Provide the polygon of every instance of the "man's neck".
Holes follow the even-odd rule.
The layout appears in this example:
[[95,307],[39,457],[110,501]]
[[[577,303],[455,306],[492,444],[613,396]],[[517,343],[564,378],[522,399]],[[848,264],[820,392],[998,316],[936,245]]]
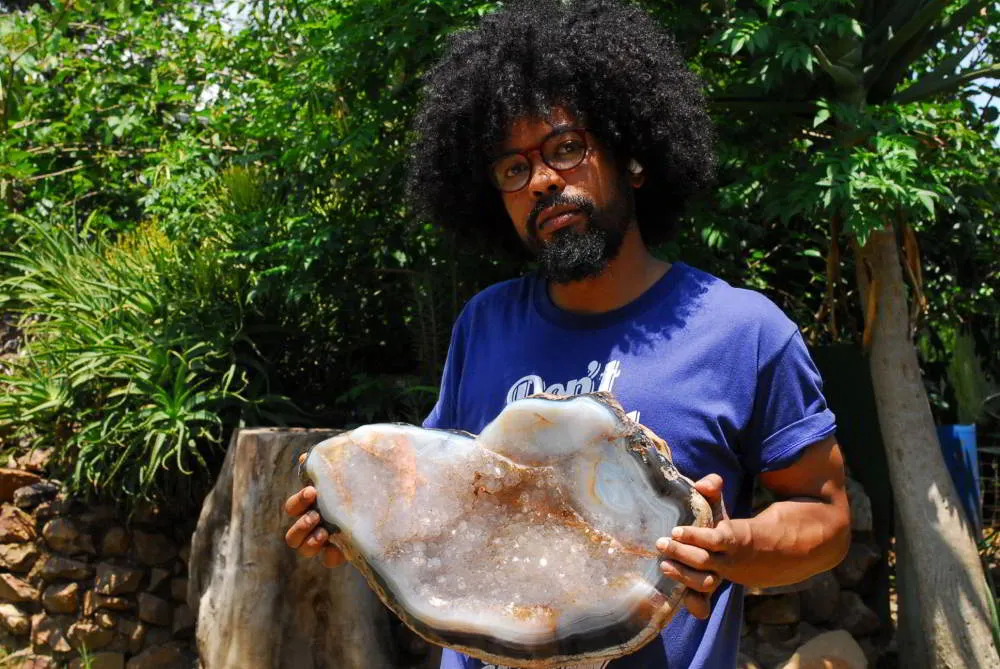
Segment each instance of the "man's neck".
[[661,278],[671,265],[652,256],[643,242],[636,225],[632,225],[626,233],[619,253],[598,276],[580,281],[563,284],[548,283],[549,294],[554,304],[564,310],[576,313],[604,313],[626,305],[640,296]]

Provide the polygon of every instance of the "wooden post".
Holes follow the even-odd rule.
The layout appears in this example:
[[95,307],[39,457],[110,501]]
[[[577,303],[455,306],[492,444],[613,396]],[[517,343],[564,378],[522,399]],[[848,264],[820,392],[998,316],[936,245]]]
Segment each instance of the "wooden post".
[[284,544],[284,534],[292,520],[283,511],[284,500],[301,486],[296,475],[297,456],[337,431],[290,429],[249,429],[235,432],[217,483],[204,502],[191,547],[188,600],[197,617],[197,643],[203,669],[361,669],[394,667],[394,650],[389,627],[390,616],[356,570],[348,566],[332,569],[324,568],[319,559],[303,560]]

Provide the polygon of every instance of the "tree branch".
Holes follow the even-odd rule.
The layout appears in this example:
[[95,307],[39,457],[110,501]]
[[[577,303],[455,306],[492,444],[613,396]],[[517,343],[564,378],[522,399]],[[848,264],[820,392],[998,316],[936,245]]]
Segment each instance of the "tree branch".
[[869,91],[869,99],[876,102],[882,101],[891,96],[912,64],[937,45],[947,35],[962,28],[967,22],[984,8],[990,0],[973,0],[942,21],[938,26],[931,28],[920,40],[914,40],[906,50],[878,68],[873,68],[866,73],[866,86]]
[[941,76],[934,73],[928,75],[894,96],[889,101],[896,103],[909,103],[953,91],[976,79],[987,77],[1000,77],[1000,64],[995,64],[974,70],[969,70],[950,76]]
[[35,175],[22,180],[26,182],[32,182],[62,175],[78,171],[85,168],[87,166],[82,164],[54,172],[40,175]]
[[719,97],[709,99],[710,106],[753,111],[794,114],[815,112],[815,103],[811,101],[779,101],[763,98],[737,98]]
[[936,21],[947,7],[950,0],[934,0],[920,9],[897,31],[886,41],[869,53],[863,64],[881,69],[895,54],[920,33]]

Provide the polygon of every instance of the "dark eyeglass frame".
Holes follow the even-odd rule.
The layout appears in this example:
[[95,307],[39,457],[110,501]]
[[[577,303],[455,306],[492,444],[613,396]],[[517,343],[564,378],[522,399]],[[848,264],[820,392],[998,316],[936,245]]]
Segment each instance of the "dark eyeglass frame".
[[[579,166],[590,153],[591,145],[587,138],[590,131],[585,127],[559,127],[547,134],[537,145],[521,151],[509,151],[498,156],[491,161],[489,167],[489,177],[494,186],[502,192],[510,193],[522,190],[530,184],[534,170],[534,164],[530,158],[531,154],[538,153],[544,163],[551,169],[560,173],[571,170]],[[550,163],[542,151],[542,147],[555,138],[573,132],[578,133],[583,144],[583,150],[578,161],[569,166],[557,167]],[[505,188],[497,181],[495,169],[500,162],[513,156],[521,156],[530,168],[527,177],[522,185],[516,188]]]

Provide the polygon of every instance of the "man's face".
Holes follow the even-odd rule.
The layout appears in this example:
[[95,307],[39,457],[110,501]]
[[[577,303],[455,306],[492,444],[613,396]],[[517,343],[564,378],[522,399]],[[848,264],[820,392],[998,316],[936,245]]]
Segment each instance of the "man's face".
[[[631,187],[641,185],[641,178],[629,180],[608,151],[592,133],[563,134],[559,131],[580,128],[581,124],[565,110],[555,107],[546,119],[524,118],[514,123],[499,153],[521,152],[529,162],[508,168],[503,173],[510,174],[521,170],[530,177],[524,187],[514,191],[501,193],[506,210],[523,242],[538,259],[543,274],[554,283],[567,283],[599,275],[618,252],[626,232],[634,219],[634,202]],[[560,155],[572,154],[576,147],[569,143],[575,137],[582,138],[588,147],[580,163],[567,169],[556,169],[543,161],[542,152],[558,167]]]

